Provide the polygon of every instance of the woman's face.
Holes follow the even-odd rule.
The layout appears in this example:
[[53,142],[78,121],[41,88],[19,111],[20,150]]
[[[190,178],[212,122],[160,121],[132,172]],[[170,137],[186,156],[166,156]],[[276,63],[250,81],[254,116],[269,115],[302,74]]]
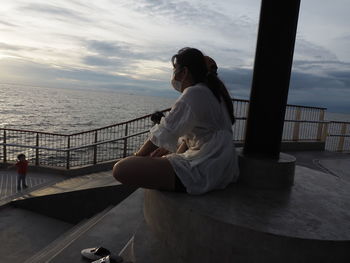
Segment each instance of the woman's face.
[[171,79],[171,83],[174,89],[180,92],[184,91],[183,90],[183,82],[181,78],[179,78],[179,75],[181,71],[182,71],[180,66],[175,64],[173,70],[172,78]]
[[175,64],[173,70],[173,78],[178,81],[182,81],[181,76],[182,78],[181,74],[182,76],[181,72],[183,71],[180,65],[179,64]]

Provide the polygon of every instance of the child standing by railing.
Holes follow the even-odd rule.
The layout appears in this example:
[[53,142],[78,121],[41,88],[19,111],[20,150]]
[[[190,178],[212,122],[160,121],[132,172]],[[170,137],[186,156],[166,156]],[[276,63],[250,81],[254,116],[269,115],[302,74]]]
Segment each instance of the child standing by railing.
[[13,165],[8,168],[17,167],[17,190],[20,191],[21,191],[22,188],[25,189],[28,187],[26,183],[26,177],[28,169],[28,162],[26,159],[26,158],[25,154],[22,153],[17,156],[18,161]]

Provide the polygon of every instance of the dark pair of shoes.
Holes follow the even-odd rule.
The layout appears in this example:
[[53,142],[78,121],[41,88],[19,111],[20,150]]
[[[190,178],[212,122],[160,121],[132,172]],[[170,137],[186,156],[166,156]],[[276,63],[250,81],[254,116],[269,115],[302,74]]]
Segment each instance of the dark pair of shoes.
[[111,253],[108,249],[101,247],[93,247],[95,248],[90,248],[84,249],[81,251],[81,255],[86,258],[92,260],[96,260],[92,262],[94,263],[119,263],[123,262],[123,258],[119,256],[111,255]]

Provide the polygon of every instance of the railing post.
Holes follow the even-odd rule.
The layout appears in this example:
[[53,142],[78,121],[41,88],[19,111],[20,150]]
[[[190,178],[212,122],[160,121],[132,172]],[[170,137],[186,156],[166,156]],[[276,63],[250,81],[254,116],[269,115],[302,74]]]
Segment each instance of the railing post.
[[[127,138],[124,138],[124,144],[123,157],[125,158],[127,155]],[[125,132],[124,136],[126,136],[124,137],[128,136],[128,123],[126,123]]]
[[[97,162],[97,145],[94,145],[94,153],[93,153],[94,155],[93,160],[93,164],[96,164]],[[95,143],[97,143],[98,139],[98,132],[96,129],[95,134]]]
[[[343,150],[344,143],[345,139],[345,136],[341,136],[339,140],[337,150],[338,152],[342,152]],[[346,123],[343,123],[341,129],[341,133],[339,134],[344,135],[346,134]]]
[[67,149],[66,164],[66,168],[67,170],[70,169],[70,136],[68,136],[67,145]]
[[321,139],[322,142],[325,142],[328,136],[328,123],[323,123],[323,131]]
[[243,136],[242,141],[244,144],[246,137],[245,139],[246,135],[247,121],[249,110],[249,101],[245,103],[244,108],[244,116],[242,117],[245,117],[244,122],[243,126],[242,124],[243,130],[242,132]]
[[4,128],[3,139],[4,144],[3,147],[3,162],[6,163],[7,161],[7,153],[6,140],[7,142],[6,137],[6,131]]
[[37,133],[36,136],[36,148],[37,146],[36,150],[36,154],[35,165],[38,166],[39,166],[39,148],[38,150],[39,144],[39,133]]
[[[322,130],[324,126],[323,123],[319,123],[318,125],[317,140],[320,141],[322,140]],[[324,121],[324,119],[325,111],[323,110],[321,110],[319,117],[319,121]]]
[[298,141],[299,139],[300,126],[300,122],[297,121],[300,121],[301,119],[301,109],[298,107],[297,106],[296,112],[295,119],[297,122],[294,122],[293,135],[293,141]]

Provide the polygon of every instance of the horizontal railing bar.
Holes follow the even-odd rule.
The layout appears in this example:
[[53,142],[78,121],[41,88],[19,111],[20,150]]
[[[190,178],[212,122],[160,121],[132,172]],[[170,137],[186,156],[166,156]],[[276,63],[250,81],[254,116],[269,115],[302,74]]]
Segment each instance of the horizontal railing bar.
[[127,139],[133,137],[144,134],[149,132],[149,130],[145,130],[145,131],[140,132],[130,135],[118,138],[119,139],[114,139],[106,141],[99,142],[88,145],[81,146],[72,148],[66,149],[66,151],[70,150],[71,151],[80,149],[85,148],[96,146],[103,144],[114,142]]
[[243,102],[248,103],[251,101],[244,99],[235,99],[237,98],[233,99],[231,98],[232,101]]
[[335,137],[350,137],[350,134],[329,134],[326,136]]
[[[81,135],[81,134],[93,132],[109,128],[123,125],[143,119],[150,117],[153,114],[149,114],[141,117],[136,118],[128,121],[122,122],[115,124],[110,125],[99,128],[81,132],[78,133],[66,134],[53,133],[37,131],[28,130],[24,130],[8,128],[0,128],[0,130],[12,131],[21,132],[26,132],[33,133],[38,134],[36,133],[42,134],[60,136],[66,136],[64,137],[70,136]],[[170,108],[163,110],[160,111],[163,112],[170,110]]]
[[92,144],[82,146],[69,148],[64,149],[58,148],[51,148],[39,146],[31,146],[16,144],[4,143],[0,143],[0,145],[2,145],[14,147],[28,148],[33,149],[45,150],[54,151],[65,152],[77,150],[84,148],[87,148],[97,146],[103,144],[114,142],[127,139],[133,137],[143,134],[150,132],[148,131],[150,130],[147,130],[140,132],[130,135],[106,141],[94,143]]
[[24,132],[36,134],[41,134],[50,135],[61,136],[65,137],[70,135],[67,134],[65,134],[53,133],[45,132],[29,130],[16,129],[8,128],[0,128],[0,130],[12,131],[19,132]]
[[285,120],[285,122],[290,122],[305,123],[323,123],[325,124],[330,122],[328,121],[319,121],[303,120]]
[[[149,114],[141,117],[136,118],[131,120],[122,122],[115,124],[110,125],[95,129],[87,131],[80,132],[78,133],[70,134],[70,136],[80,135],[81,134],[97,131],[113,127],[115,127],[131,123],[142,119],[148,118],[153,114]],[[160,111],[163,112],[170,110],[170,108],[163,110]]]
[[287,108],[288,106],[293,107],[303,108],[314,109],[323,110],[327,110],[327,108],[323,107],[317,107],[309,106],[297,105],[291,104],[287,104]]
[[54,148],[50,148],[38,146],[33,146],[17,144],[5,143],[0,143],[0,145],[5,146],[17,147],[24,148],[37,149],[41,150],[58,151],[67,151],[64,149]]
[[[149,130],[145,130],[147,131],[141,131],[141,132],[126,136],[115,139],[104,141],[94,143],[77,147],[64,149],[43,147],[19,145],[18,144],[0,143],[0,145],[3,145],[15,147],[30,148],[34,149],[53,150],[62,151],[75,150],[88,147],[96,146],[107,143],[114,142],[126,139],[133,137],[149,132]],[[296,120],[284,120],[287,122],[309,123],[330,123],[326,121],[316,121]],[[235,119],[240,120],[245,120],[248,118],[246,117],[238,117]]]
[[330,123],[344,124],[350,124],[350,122],[342,121],[330,121]]
[[[82,146],[63,149],[57,148],[51,148],[39,146],[29,146],[17,144],[5,143],[0,143],[0,145],[3,145],[12,147],[16,147],[27,148],[43,150],[56,151],[65,152],[77,150],[96,146],[100,145],[119,141],[144,134],[149,132],[149,130],[144,130],[146,131],[143,131],[126,136],[125,136],[115,139],[104,141]],[[297,122],[318,123],[327,123],[329,122],[323,121],[304,121],[290,120],[286,120],[284,121]],[[350,137],[350,135],[345,135],[329,134],[328,136]],[[244,117],[240,118],[236,118],[239,119],[247,119]]]
[[[327,110],[327,108],[323,107],[306,106],[302,105],[288,104],[287,104],[287,106],[295,107],[304,108],[318,109],[323,110]],[[232,101],[244,102],[248,103],[251,101],[244,99],[238,99],[234,98],[236,99],[232,99]]]

